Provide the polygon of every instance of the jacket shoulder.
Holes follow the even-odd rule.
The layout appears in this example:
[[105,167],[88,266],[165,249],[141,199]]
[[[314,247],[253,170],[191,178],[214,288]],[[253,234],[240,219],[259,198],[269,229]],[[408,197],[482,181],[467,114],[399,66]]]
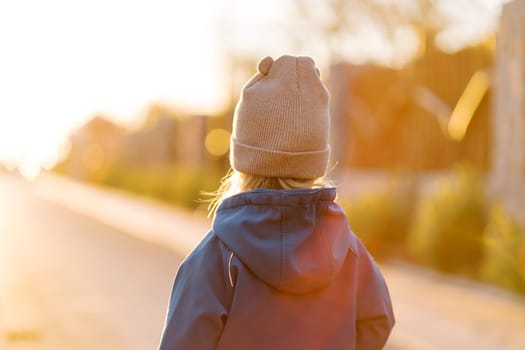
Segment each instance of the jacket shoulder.
[[191,274],[198,274],[204,277],[211,274],[218,274],[224,276],[228,276],[227,267],[226,268],[228,256],[231,252],[213,231],[209,231],[204,237],[182,262],[180,269]]

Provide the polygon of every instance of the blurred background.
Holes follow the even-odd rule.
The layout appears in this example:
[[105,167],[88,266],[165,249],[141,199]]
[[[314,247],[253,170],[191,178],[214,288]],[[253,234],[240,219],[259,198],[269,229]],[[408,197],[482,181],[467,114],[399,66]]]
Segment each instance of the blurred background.
[[157,346],[172,280],[182,258],[207,230],[205,193],[215,190],[229,168],[228,153],[233,111],[244,83],[254,74],[262,56],[307,55],[314,57],[331,94],[332,156],[329,176],[339,187],[339,200],[349,216],[350,224],[382,266],[392,292],[398,324],[387,347],[391,349],[524,349],[525,281],[525,0],[297,0],[91,1],[0,1],[0,349],[148,349]]

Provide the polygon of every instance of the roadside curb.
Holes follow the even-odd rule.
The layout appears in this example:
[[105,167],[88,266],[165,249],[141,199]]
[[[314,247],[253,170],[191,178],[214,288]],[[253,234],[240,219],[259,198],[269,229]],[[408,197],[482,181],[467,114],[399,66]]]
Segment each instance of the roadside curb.
[[[38,196],[76,212],[90,217],[100,222],[145,241],[169,247],[184,256],[196,245],[209,230],[211,222],[204,216],[182,211],[147,198],[133,195],[122,191],[108,188],[101,188],[49,173],[41,175],[33,185],[34,193]],[[188,220],[189,216],[193,220]]]

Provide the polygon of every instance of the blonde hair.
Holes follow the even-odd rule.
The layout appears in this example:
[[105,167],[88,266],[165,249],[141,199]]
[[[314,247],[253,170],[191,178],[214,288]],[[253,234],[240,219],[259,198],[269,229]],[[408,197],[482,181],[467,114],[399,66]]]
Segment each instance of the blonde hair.
[[220,203],[226,198],[242,192],[249,191],[262,188],[279,190],[280,189],[289,190],[308,189],[332,187],[333,185],[323,177],[315,179],[282,178],[274,177],[267,177],[252,175],[240,172],[231,168],[228,172],[222,179],[219,188],[214,192],[206,194],[211,197],[208,202],[208,217],[214,216]]

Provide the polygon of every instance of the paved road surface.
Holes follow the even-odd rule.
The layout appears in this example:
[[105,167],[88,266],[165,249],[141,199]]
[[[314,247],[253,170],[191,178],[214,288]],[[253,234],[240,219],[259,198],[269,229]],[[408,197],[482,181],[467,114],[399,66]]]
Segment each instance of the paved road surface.
[[170,249],[144,242],[78,214],[31,195],[21,183],[0,177],[0,255],[2,271],[0,275],[0,349],[11,350],[41,349],[50,350],[75,349],[106,350],[140,350],[156,348],[163,321],[165,307],[173,276],[181,258]]
[[[0,350],[123,349],[154,349],[158,342],[166,303],[173,276],[182,256],[204,231],[208,223],[161,205],[52,178],[39,182],[36,187],[28,186],[19,181],[0,175]],[[387,348],[391,350],[432,350],[436,349],[525,350],[525,304],[523,299],[483,285],[443,276],[421,269],[392,263],[382,267],[391,291],[396,313],[397,323]]]

